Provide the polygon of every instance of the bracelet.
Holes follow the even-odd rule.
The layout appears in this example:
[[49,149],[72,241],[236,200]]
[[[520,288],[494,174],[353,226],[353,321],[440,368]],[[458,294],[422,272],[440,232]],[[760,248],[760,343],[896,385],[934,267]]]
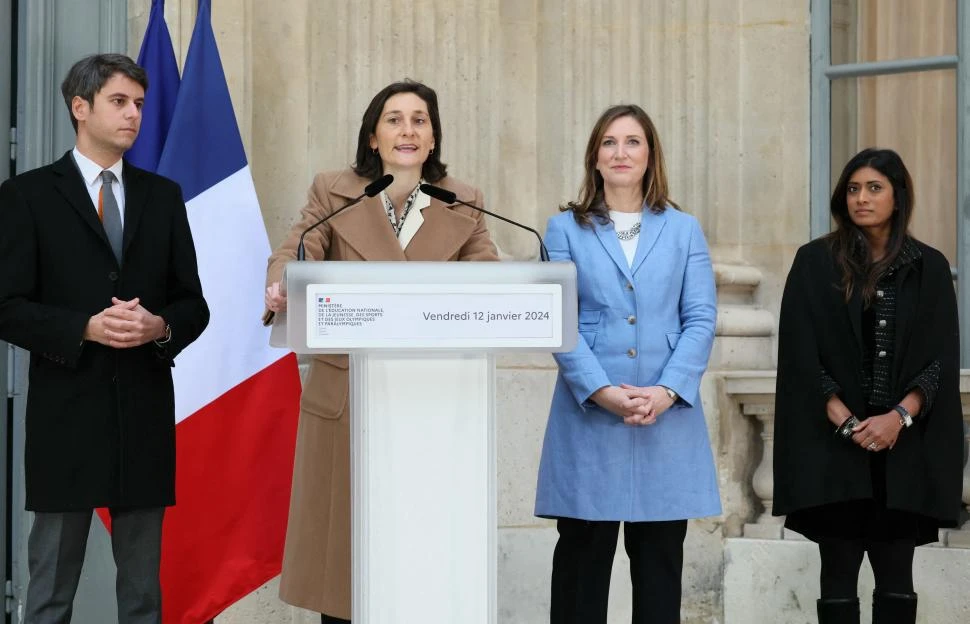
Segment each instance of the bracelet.
[[850,415],[840,426],[836,428],[834,435],[841,437],[845,439],[850,439],[853,433],[853,428],[861,423],[860,422],[855,415]]

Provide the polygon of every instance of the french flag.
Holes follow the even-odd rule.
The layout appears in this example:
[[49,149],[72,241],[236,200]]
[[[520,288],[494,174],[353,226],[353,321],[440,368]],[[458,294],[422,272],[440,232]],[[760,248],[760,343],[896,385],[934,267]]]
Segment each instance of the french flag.
[[164,0],[153,0],[145,33],[136,63],[146,71],[149,78],[150,87],[145,96],[141,126],[135,142],[126,154],[126,160],[137,167],[155,172],[170,126],[176,103],[180,80],[179,72],[171,39],[164,16]]
[[[177,450],[176,505],[166,512],[162,545],[163,621],[167,624],[200,624],[280,573],[287,518],[301,386],[295,355],[268,346],[269,330],[261,325],[265,270],[270,248],[212,28],[210,0],[201,0],[168,132],[156,171],[181,184],[197,252],[202,286],[212,317],[204,334],[176,359],[175,376]],[[150,88],[164,89],[167,82],[149,74]],[[161,1],[152,5],[162,25]]]

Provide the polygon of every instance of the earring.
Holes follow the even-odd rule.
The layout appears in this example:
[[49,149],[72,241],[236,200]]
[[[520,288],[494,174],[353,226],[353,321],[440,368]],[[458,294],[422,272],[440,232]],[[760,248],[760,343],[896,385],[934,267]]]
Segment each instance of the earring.
[[372,152],[374,155],[378,155],[379,153],[378,149],[373,147]]
[[430,150],[429,155],[434,153],[434,149],[433,146]]

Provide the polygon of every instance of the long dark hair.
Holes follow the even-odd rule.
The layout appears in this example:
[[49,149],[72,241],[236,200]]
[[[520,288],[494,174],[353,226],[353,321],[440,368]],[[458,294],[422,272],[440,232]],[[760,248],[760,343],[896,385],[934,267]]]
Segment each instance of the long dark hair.
[[383,109],[388,99],[400,93],[414,93],[426,103],[431,123],[435,142],[434,148],[422,166],[422,178],[433,184],[447,175],[447,167],[441,160],[442,137],[440,119],[436,92],[431,88],[419,82],[406,79],[389,85],[375,95],[362,116],[355,162],[352,169],[362,177],[374,180],[383,175],[383,165],[380,157],[370,146],[370,138],[375,133]]
[[678,205],[669,198],[669,191],[665,161],[661,144],[655,125],[645,111],[635,104],[613,105],[602,113],[594,126],[587,145],[584,161],[585,173],[577,201],[569,202],[559,208],[563,211],[572,210],[576,220],[580,225],[589,226],[593,218],[604,224],[611,220],[603,200],[604,179],[596,168],[600,145],[610,124],[617,119],[629,116],[639,123],[643,130],[650,152],[650,161],[642,182],[642,189],[646,203],[654,213],[662,213],[668,204],[678,209]]
[[[870,303],[875,292],[877,281],[896,260],[906,240],[914,203],[914,193],[911,177],[901,158],[895,151],[888,149],[867,148],[855,155],[845,166],[831,197],[830,212],[837,226],[835,231],[827,235],[837,264],[842,274],[841,285],[846,302],[850,300],[856,288],[860,288],[865,306]],[[848,212],[847,192],[849,180],[856,171],[865,167],[870,167],[885,176],[893,187],[894,208],[890,221],[890,232],[885,255],[877,262],[872,261],[870,244],[862,231],[852,220]]]

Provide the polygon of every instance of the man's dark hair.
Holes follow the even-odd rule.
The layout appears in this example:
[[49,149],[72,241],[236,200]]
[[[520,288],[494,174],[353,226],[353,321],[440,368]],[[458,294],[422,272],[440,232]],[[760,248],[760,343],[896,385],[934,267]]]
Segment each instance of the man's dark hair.
[[72,124],[76,133],[79,125],[73,114],[72,103],[74,97],[81,97],[93,107],[95,96],[114,75],[120,73],[140,85],[146,92],[148,88],[148,81],[146,72],[131,59],[125,55],[109,53],[93,55],[81,59],[72,66],[61,85],[61,91],[68,109]]

